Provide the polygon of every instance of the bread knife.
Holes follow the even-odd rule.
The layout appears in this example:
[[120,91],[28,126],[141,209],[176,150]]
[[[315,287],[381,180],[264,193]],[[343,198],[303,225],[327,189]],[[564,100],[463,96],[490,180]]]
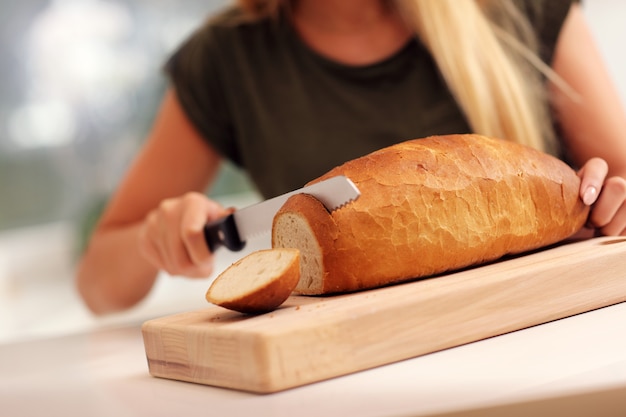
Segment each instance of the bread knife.
[[229,215],[204,225],[204,236],[208,246],[212,253],[222,245],[233,251],[238,251],[244,248],[247,240],[271,231],[274,216],[288,198],[296,194],[309,194],[316,198],[331,212],[359,198],[360,192],[354,183],[348,178],[344,176],[336,176],[319,182],[235,211]]

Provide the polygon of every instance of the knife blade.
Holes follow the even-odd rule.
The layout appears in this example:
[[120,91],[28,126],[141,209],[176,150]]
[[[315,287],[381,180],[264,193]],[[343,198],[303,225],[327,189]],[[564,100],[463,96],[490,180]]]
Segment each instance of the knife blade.
[[204,225],[204,236],[208,247],[213,252],[222,245],[233,251],[238,251],[244,248],[246,241],[251,238],[270,231],[274,216],[288,198],[296,194],[309,194],[316,198],[331,212],[359,198],[360,192],[354,183],[348,178],[344,176],[336,176],[325,180],[238,210],[229,215]]

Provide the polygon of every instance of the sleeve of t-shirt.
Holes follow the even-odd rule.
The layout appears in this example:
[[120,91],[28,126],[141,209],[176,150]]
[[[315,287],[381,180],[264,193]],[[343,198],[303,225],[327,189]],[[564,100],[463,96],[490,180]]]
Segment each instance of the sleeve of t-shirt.
[[221,61],[220,50],[221,46],[213,29],[208,23],[185,40],[169,59],[165,66],[165,70],[176,93],[184,112],[205,140],[211,145],[223,156],[237,163],[237,153],[232,131],[232,125],[225,98],[225,89],[220,70],[224,66]]
[[539,55],[544,62],[551,64],[553,59],[556,47],[563,25],[572,5],[576,3],[581,3],[581,0],[525,0],[521,2],[523,11],[526,13],[531,24],[536,31],[539,43]]

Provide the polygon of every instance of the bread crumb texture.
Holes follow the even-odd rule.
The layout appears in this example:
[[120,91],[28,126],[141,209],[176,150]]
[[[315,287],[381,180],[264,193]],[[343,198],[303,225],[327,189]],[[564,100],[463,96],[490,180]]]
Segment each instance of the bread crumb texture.
[[253,252],[231,265],[214,280],[207,292],[206,299],[212,303],[229,309],[247,313],[262,313],[275,309],[287,299],[299,281],[300,267],[300,252],[296,249],[286,248],[288,249],[272,249]]

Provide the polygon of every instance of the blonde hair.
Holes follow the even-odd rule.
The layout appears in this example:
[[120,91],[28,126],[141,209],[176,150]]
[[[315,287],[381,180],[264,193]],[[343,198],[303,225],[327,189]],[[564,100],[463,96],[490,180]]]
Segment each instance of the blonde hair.
[[[412,28],[433,57],[442,75],[474,132],[488,136],[510,140],[547,152],[555,153],[557,148],[543,75],[558,83],[558,79],[547,65],[539,59],[536,37],[526,18],[510,0],[394,0],[408,27]],[[277,15],[280,9],[287,4],[282,0],[238,0],[240,7],[254,18]]]

